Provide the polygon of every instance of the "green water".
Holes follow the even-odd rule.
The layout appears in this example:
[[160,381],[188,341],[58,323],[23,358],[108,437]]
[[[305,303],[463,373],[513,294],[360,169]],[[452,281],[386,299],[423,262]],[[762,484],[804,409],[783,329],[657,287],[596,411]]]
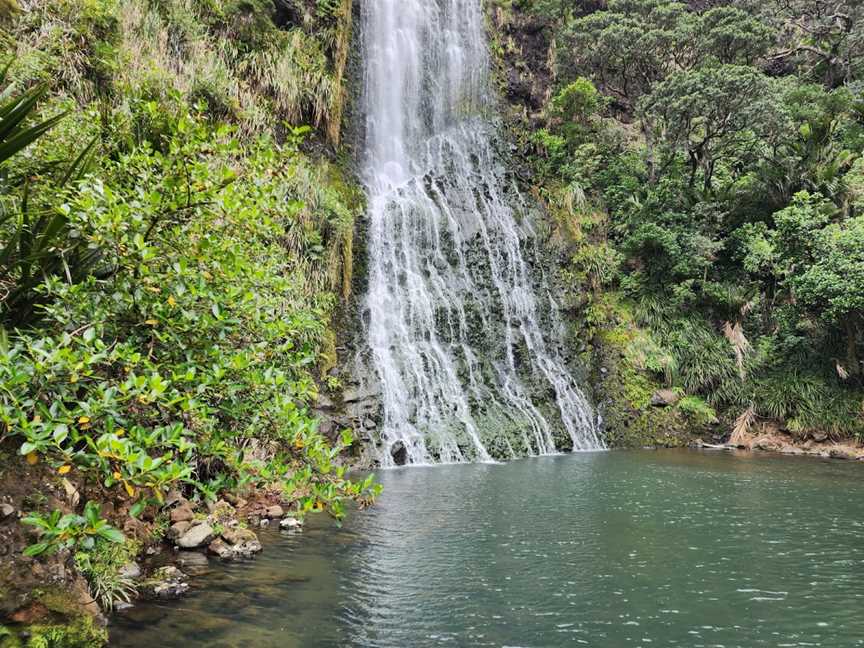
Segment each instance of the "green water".
[[505,465],[473,465],[389,471],[382,475],[386,493],[372,510],[354,513],[343,529],[317,520],[301,535],[264,534],[265,552],[253,563],[225,566],[212,563],[207,574],[197,580],[192,595],[174,604],[138,606],[113,620],[112,646],[143,648],[167,647],[462,646],[721,647],[864,646],[864,465],[832,461],[685,451],[586,453],[521,461]]

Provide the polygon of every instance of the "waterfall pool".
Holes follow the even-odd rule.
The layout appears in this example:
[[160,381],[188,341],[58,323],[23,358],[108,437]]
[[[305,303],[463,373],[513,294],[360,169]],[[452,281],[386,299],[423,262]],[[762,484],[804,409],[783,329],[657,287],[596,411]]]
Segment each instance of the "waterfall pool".
[[262,533],[266,551],[252,563],[223,565],[211,560],[208,572],[193,581],[191,594],[176,602],[139,604],[112,619],[110,645],[125,648],[231,648],[487,646],[620,648],[628,646],[726,647],[864,646],[864,468],[861,464],[760,455],[670,450],[598,452],[520,460],[509,464],[475,464],[389,470],[380,475],[386,490],[374,508],[354,512],[340,529],[324,518],[312,519],[303,534]]

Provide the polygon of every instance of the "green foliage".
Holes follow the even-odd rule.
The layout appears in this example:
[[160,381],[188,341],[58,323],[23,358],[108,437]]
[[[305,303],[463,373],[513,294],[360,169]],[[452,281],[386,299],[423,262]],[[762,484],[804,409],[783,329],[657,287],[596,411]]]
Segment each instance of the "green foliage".
[[[705,7],[668,0],[613,0],[596,6],[565,7],[565,3],[525,3],[554,30],[557,85],[547,109],[548,123],[529,136],[538,185],[575,188],[577,211],[606,212],[593,233],[571,228],[574,288],[594,308],[604,290],[633,304],[637,330],[624,346],[626,400],[637,409],[644,407],[647,388],[656,377],[687,395],[676,410],[694,422],[733,421],[744,411],[780,421],[800,435],[821,429],[839,437],[864,433],[864,282],[862,209],[864,205],[864,102],[859,80],[864,15],[859,3],[838,1],[829,12],[809,1],[751,3],[745,0]],[[588,320],[601,329],[610,321],[592,313]],[[558,190],[540,189],[544,198]]]
[[108,524],[100,515],[100,505],[92,500],[85,504],[83,516],[71,513],[65,515],[60,511],[56,510],[46,517],[36,513],[32,513],[22,519],[22,523],[36,527],[39,532],[39,542],[27,547],[24,552],[28,556],[35,556],[73,547],[77,545],[86,550],[94,548],[99,539],[112,543],[125,543],[125,538],[122,533]]
[[[0,105],[2,168],[0,191],[0,318],[0,439],[16,443],[21,458],[129,500],[131,516],[139,516],[174,487],[209,500],[245,488],[281,486],[298,511],[325,511],[341,519],[349,500],[367,504],[380,490],[374,479],[350,480],[339,458],[354,441],[347,432],[328,440],[309,407],[317,396],[316,378],[335,362],[332,314],[351,289],[354,219],[362,205],[359,189],[337,163],[301,152],[304,140],[315,139],[306,150],[338,145],[352,12],[346,0],[293,1],[276,5],[269,0],[62,1],[22,13],[8,25],[14,54]],[[41,533],[29,556],[75,546],[77,567],[105,608],[133,594],[120,569],[137,549],[99,517],[91,501],[82,514],[32,514],[25,520]],[[47,629],[40,645],[56,645],[54,633]],[[45,499],[37,489],[30,499],[40,509]],[[158,519],[153,533],[164,533],[165,519]]]
[[[45,455],[55,465],[68,466],[100,480],[108,489],[120,484],[129,495],[159,498],[172,484],[191,484],[210,498],[221,489],[287,478],[341,515],[340,497],[367,496],[366,488],[357,490],[333,461],[349,441],[329,446],[304,405],[317,394],[311,374],[324,344],[327,320],[336,300],[331,291],[341,286],[341,273],[332,273],[325,246],[339,249],[344,243],[343,229],[351,216],[335,194],[323,194],[314,213],[298,197],[308,194],[316,176],[293,146],[281,147],[265,138],[242,148],[228,128],[211,129],[205,122],[185,115],[174,122],[165,153],[145,145],[105,166],[105,179],[91,176],[60,209],[86,247],[100,250],[101,272],[75,284],[54,278],[44,282],[44,323],[60,333],[23,332],[14,338],[0,368],[7,389],[0,397],[1,419],[22,439],[21,454]],[[271,444],[276,453],[270,464],[246,457],[245,448],[251,443]]]
[[124,573],[124,568],[134,561],[140,548],[139,544],[129,541],[117,543],[99,540],[88,550],[75,552],[75,565],[79,572],[87,579],[93,596],[104,610],[112,610],[120,602],[129,602],[137,594],[137,587],[133,578]]

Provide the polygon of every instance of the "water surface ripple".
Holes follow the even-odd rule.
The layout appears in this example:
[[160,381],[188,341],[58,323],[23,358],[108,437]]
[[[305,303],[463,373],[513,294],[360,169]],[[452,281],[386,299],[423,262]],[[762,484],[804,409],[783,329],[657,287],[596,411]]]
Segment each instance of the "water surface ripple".
[[580,454],[524,460],[502,465],[461,465],[388,471],[382,477],[386,491],[374,509],[354,513],[341,530],[319,519],[297,537],[272,532],[260,559],[244,565],[216,566],[196,583],[194,594],[175,605],[141,605],[119,617],[112,626],[112,645],[132,648],[181,646],[185,648],[351,646],[373,647],[466,646],[588,646],[597,647],[650,646],[723,647],[864,646],[864,485],[861,465],[789,458],[674,451]]

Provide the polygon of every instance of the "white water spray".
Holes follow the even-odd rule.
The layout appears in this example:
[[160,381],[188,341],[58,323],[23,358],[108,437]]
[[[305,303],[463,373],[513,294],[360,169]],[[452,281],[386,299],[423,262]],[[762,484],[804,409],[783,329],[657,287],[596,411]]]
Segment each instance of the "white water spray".
[[533,242],[531,229],[516,216],[522,206],[518,192],[507,183],[496,156],[490,124],[483,116],[492,102],[489,86],[489,65],[480,0],[364,0],[363,21],[365,70],[364,111],[366,118],[364,173],[369,205],[369,288],[366,302],[367,340],[380,383],[384,417],[380,432],[380,463],[390,466],[396,448],[408,463],[456,462],[553,453],[561,447],[583,450],[603,448],[593,412],[560,355],[560,325],[555,304],[548,296],[541,304],[538,278],[527,261]]

